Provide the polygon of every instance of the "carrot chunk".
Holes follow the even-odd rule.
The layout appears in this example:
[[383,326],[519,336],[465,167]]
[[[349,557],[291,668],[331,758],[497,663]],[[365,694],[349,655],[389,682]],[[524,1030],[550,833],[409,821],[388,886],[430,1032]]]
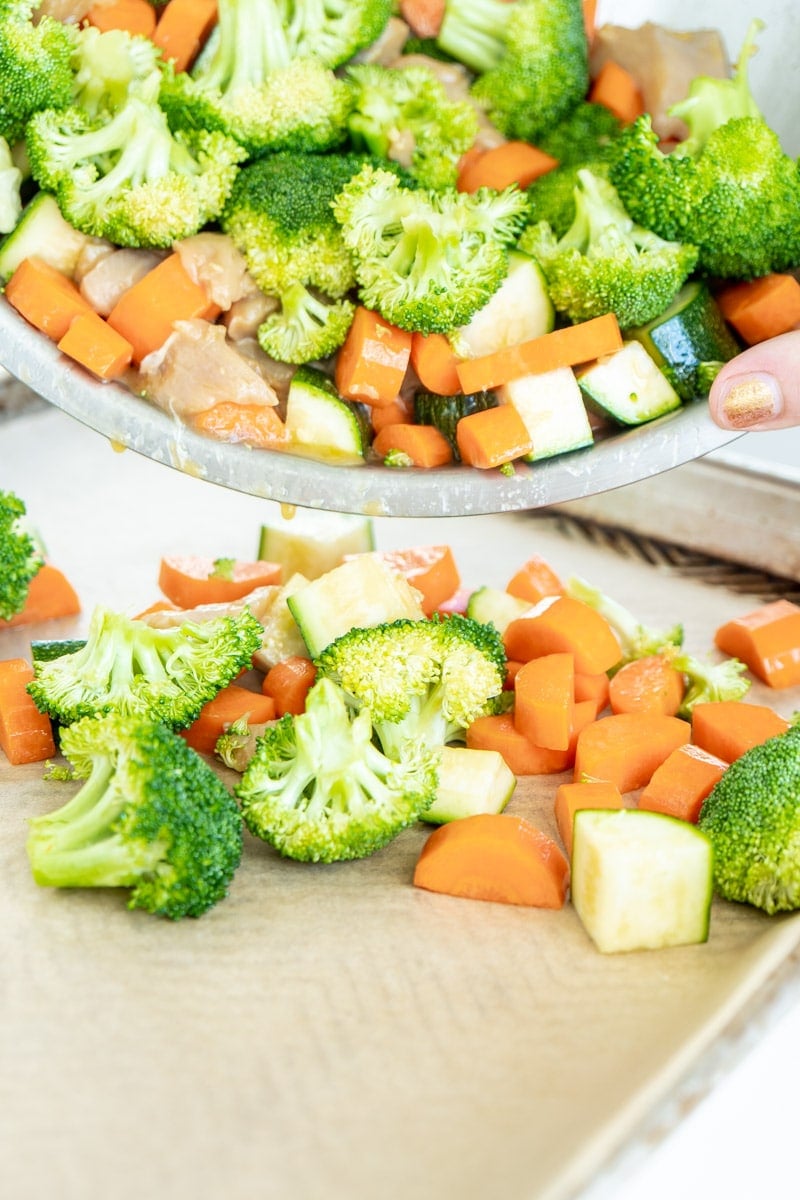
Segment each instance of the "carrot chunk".
[[468,748],[497,750],[510,768],[517,776],[558,774],[568,769],[572,761],[571,751],[558,751],[536,746],[515,727],[513,715],[509,712],[476,718],[466,731],[465,740]]
[[541,555],[533,555],[516,571],[507,584],[505,590],[510,594],[535,604],[546,597],[563,594],[564,586],[558,575]]
[[427,390],[438,395],[451,396],[460,393],[460,383],[457,370],[458,358],[446,336],[439,333],[424,335],[415,331],[412,336],[410,359],[411,365],[423,387]]
[[608,706],[609,694],[609,676],[604,672],[590,674],[575,672],[574,693],[576,702],[591,701],[596,705],[596,713],[600,713]]
[[715,297],[723,316],[746,343],[753,345],[794,329],[800,326],[800,283],[793,275],[774,273],[757,279],[730,285],[720,290]]
[[473,193],[484,187],[500,191],[514,184],[524,189],[537,179],[558,166],[558,160],[527,142],[510,140],[487,150],[463,164],[459,172],[457,186],[460,192]]
[[800,685],[800,606],[784,599],[779,599],[726,622],[717,629],[714,640],[717,647],[725,653],[743,661],[754,675],[775,689]]
[[335,370],[335,384],[340,395],[345,399],[358,400],[373,405],[390,404],[396,399],[403,383],[410,359],[412,337],[411,333],[397,328],[386,321],[377,313],[358,305],[353,320],[344,343],[337,354]]
[[299,655],[292,655],[272,666],[267,672],[262,683],[262,691],[274,701],[276,715],[280,717],[286,714],[298,715],[305,711],[306,697],[316,678],[316,667],[311,660]]
[[191,419],[191,424],[198,432],[224,442],[243,443],[257,449],[285,449],[289,443],[285,424],[274,406],[266,405],[244,405],[229,401],[219,401],[210,408],[194,415]]
[[489,469],[500,466],[531,453],[533,446],[530,434],[519,412],[511,405],[502,405],[469,414],[461,418],[456,425],[456,440],[460,456],[464,463],[480,469]]
[[613,60],[607,60],[600,69],[590,88],[589,97],[590,102],[602,105],[609,110],[623,123],[631,123],[644,112],[644,102],[640,88],[631,73]]
[[414,546],[393,550],[371,552],[393,570],[405,577],[411,585],[421,593],[421,606],[425,615],[430,616],[445,602],[455,594],[461,584],[460,575],[452,549],[448,544]]
[[656,654],[633,660],[622,667],[611,679],[609,685],[609,703],[613,713],[638,712],[651,712],[675,716],[680,708],[685,692],[685,682],[683,674],[672,666],[666,655]]
[[639,799],[638,807],[650,811],[661,812],[696,824],[704,800],[727,768],[728,764],[695,744],[689,743],[674,750],[654,772]]
[[471,816],[442,825],[431,834],[420,853],[414,872],[414,884],[421,888],[458,897],[512,904],[559,909],[565,902],[570,869],[565,856],[554,841],[522,817],[496,813]]
[[205,556],[166,556],[161,559],[158,580],[160,589],[167,598],[180,609],[190,609],[204,604],[227,603],[240,599],[259,587],[278,585],[282,580],[282,566],[278,563],[263,561],[216,560]]
[[185,269],[178,253],[174,251],[124,292],[108,315],[108,324],[130,342],[133,348],[133,362],[138,365],[146,355],[162,346],[169,336],[176,321],[197,318],[213,319],[219,312],[219,308],[211,301],[203,288],[194,282]]
[[115,330],[96,312],[87,312],[76,316],[58,343],[58,348],[101,379],[108,380],[121,376],[132,361],[133,349],[130,343]]
[[574,716],[574,657],[568,653],[555,653],[541,656],[523,664],[515,678],[515,694],[514,723],[516,728],[538,746],[554,750],[569,750]]
[[581,601],[567,596],[547,597],[527,613],[512,620],[504,631],[504,641],[507,657],[525,662],[544,654],[564,652],[574,655],[576,673],[595,674],[607,671],[619,661],[621,654],[619,643],[609,624],[603,616]]
[[732,763],[749,749],[786,730],[789,726],[788,722],[770,707],[743,701],[714,701],[698,704],[693,708],[691,721],[693,742],[704,750],[728,763]]
[[173,62],[176,73],[185,71],[191,66],[217,21],[217,0],[169,0],[159,16],[152,38],[155,45],[161,49],[164,59]]
[[611,715],[598,719],[585,727],[578,735],[575,756],[574,777],[577,782],[584,778],[605,780],[614,783],[623,794],[644,787],[650,780],[655,770],[675,748],[690,741],[692,729],[689,723],[676,717],[657,714],[636,712]]
[[191,747],[200,753],[213,754],[218,738],[236,721],[245,718],[252,724],[261,724],[273,720],[276,715],[275,703],[272,697],[231,682],[203,707],[195,720],[181,735]]
[[34,679],[34,672],[31,664],[22,657],[0,661],[0,748],[12,766],[42,761],[55,755],[55,746],[50,718],[39,711],[27,690],[27,685]]
[[63,337],[76,317],[93,311],[72,280],[66,275],[35,255],[22,260],[6,284],[4,294],[9,303],[31,324],[57,343]]
[[373,438],[372,449],[380,458],[386,458],[392,451],[407,457],[409,466],[428,469],[448,465],[453,459],[452,447],[446,437],[433,425],[406,423],[384,424]]
[[111,30],[123,30],[129,33],[151,38],[156,28],[156,12],[149,0],[103,0],[91,7],[86,15],[86,21],[103,32]]
[[49,563],[45,563],[31,580],[29,586],[25,604],[21,610],[8,620],[0,620],[0,629],[30,625],[53,619],[77,615],[81,610],[80,600],[75,589],[61,570]]

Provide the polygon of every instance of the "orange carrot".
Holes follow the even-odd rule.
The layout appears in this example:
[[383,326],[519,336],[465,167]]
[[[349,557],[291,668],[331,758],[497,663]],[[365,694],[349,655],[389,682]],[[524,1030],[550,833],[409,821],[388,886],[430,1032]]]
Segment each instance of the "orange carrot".
[[516,674],[514,718],[515,727],[536,745],[545,748],[564,751],[569,750],[574,714],[574,657],[567,653],[556,653],[542,656],[525,663]]
[[267,405],[244,405],[229,401],[219,401],[210,408],[194,415],[191,419],[191,424],[198,432],[224,442],[245,444],[257,449],[286,449],[288,438],[285,425],[276,407]]
[[457,182],[458,191],[473,193],[484,187],[500,191],[515,183],[522,189],[527,188],[535,180],[558,166],[558,160],[526,142],[511,140],[486,150],[483,154],[461,166]]
[[513,690],[515,686],[516,677],[524,664],[515,660],[507,659],[504,683],[504,690]]
[[576,672],[583,674],[599,674],[616,665],[621,656],[619,643],[609,624],[602,615],[579,600],[567,596],[547,597],[528,612],[510,622],[503,635],[507,657],[525,662],[544,654],[566,652],[574,655]]
[[465,898],[556,909],[565,903],[570,870],[566,858],[555,842],[522,817],[494,813],[471,816],[441,825],[429,836],[419,856],[414,873],[414,885],[427,890]]
[[132,344],[133,350],[133,361],[138,365],[147,354],[161,347],[169,336],[176,321],[197,318],[213,319],[219,312],[219,308],[209,298],[203,287],[193,281],[184,267],[179,254],[174,251],[124,292],[108,315],[108,323]]
[[583,781],[564,783],[557,787],[554,805],[554,814],[560,835],[568,857],[571,857],[574,817],[576,811],[586,809],[617,809],[623,807],[623,800],[619,790],[615,784],[602,780]]
[[39,711],[27,690],[27,686],[34,678],[34,672],[30,663],[22,658],[0,661],[0,748],[12,766],[42,761],[55,755],[55,745],[50,718]]
[[532,555],[515,573],[509,581],[505,589],[508,593],[535,604],[546,597],[563,594],[564,588],[563,583],[550,565],[540,555]]
[[156,46],[161,50],[164,59],[173,61],[175,72],[185,72],[192,64],[217,21],[217,0],[170,0],[161,11],[152,39]]
[[267,672],[262,683],[262,691],[274,701],[276,715],[280,717],[287,713],[298,715],[304,712],[307,695],[316,678],[316,667],[310,659],[297,655],[292,655],[272,666]]
[[445,10],[445,0],[400,0],[399,12],[402,20],[407,24],[414,35],[419,38],[436,38],[441,28]]
[[340,395],[345,399],[358,400],[373,405],[390,404],[396,399],[400,391],[410,359],[412,334],[388,323],[378,313],[358,305],[353,320],[344,343],[337,353],[335,372],[335,384]]
[[597,0],[582,0],[584,26],[586,34],[587,41],[591,47],[596,33],[596,18]]
[[747,750],[786,730],[789,726],[787,721],[770,707],[743,701],[717,701],[698,704],[693,708],[691,721],[693,742],[704,750],[730,764],[737,759]]
[[430,616],[458,590],[461,580],[452,548],[446,544],[413,546],[395,550],[378,551],[373,554],[396,572],[403,575],[413,587],[421,593],[421,606],[426,616]]
[[397,452],[408,460],[408,466],[429,469],[447,465],[453,461],[452,447],[446,437],[433,425],[406,423],[395,423],[383,426],[373,439],[372,446],[373,450],[379,457],[384,458],[392,452]]
[[627,662],[611,679],[609,685],[609,703],[613,713],[649,712],[675,716],[679,710],[685,691],[685,680],[683,674],[671,665],[667,655],[656,654]]
[[727,763],[703,750],[700,746],[689,743],[674,750],[656,770],[639,798],[638,808],[667,814],[689,822],[696,823],[705,798],[727,769]]
[[609,676],[604,672],[590,674],[575,672],[574,693],[576,702],[591,701],[595,704],[597,715],[607,707],[609,696]]
[[745,342],[751,345],[792,330],[800,326],[800,282],[793,275],[774,273],[760,278],[727,286],[720,290],[715,297],[723,316]]
[[161,559],[158,580],[160,589],[167,598],[181,609],[189,609],[205,604],[228,603],[245,597],[256,588],[281,584],[283,567],[278,563],[263,561],[244,561],[219,559],[203,556],[166,556]]
[[250,724],[261,724],[275,719],[276,714],[275,703],[272,697],[231,682],[204,706],[191,726],[181,732],[187,743],[198,752],[211,755],[219,738],[235,721],[246,718]]
[[438,395],[451,396],[460,393],[460,383],[457,370],[458,359],[446,335],[435,333],[426,335],[416,332],[412,334],[410,362],[420,382],[425,389]]
[[543,373],[562,367],[578,365],[612,353],[622,348],[622,338],[616,316],[610,313],[575,325],[567,326],[525,342],[503,348],[491,354],[459,362],[458,371],[462,391],[466,394],[492,389],[527,375]]
[[0,631],[6,628],[24,626],[50,620],[79,614],[81,610],[80,600],[74,588],[62,571],[51,564],[45,563],[31,580],[24,608],[8,620],[0,620]]
[[784,598],[761,606],[741,616],[732,619],[718,628],[714,638],[716,646],[725,653],[743,661],[754,675],[773,688],[791,687],[800,684],[800,607]]
[[135,619],[141,620],[154,613],[172,611],[180,611],[178,606],[165,599],[160,599],[153,602],[136,614]]
[[456,425],[456,440],[460,457],[468,465],[481,469],[495,468],[531,453],[533,444],[530,434],[521,416],[513,405],[500,405],[495,407],[475,412],[461,418]]
[[513,714],[501,713],[477,718],[466,730],[465,739],[468,748],[497,750],[511,769],[517,776],[558,774],[568,769],[572,760],[570,751],[556,751],[536,746],[515,728]]
[[117,29],[126,31],[132,34],[151,38],[156,28],[156,14],[152,4],[147,0],[101,0],[90,8],[86,16],[86,22],[104,32]]
[[692,730],[689,723],[676,717],[650,713],[635,712],[612,715],[598,719],[585,727],[578,736],[575,756],[574,775],[576,782],[585,778],[604,780],[614,783],[623,794],[644,787],[649,781],[654,771],[674,749],[690,740]]
[[58,343],[58,349],[104,380],[117,378],[123,374],[132,361],[133,348],[130,343],[115,330],[96,312],[88,312],[76,316]]
[[4,295],[9,303],[31,324],[57,343],[64,336],[75,317],[94,311],[69,277],[40,258],[32,256],[22,260],[6,284]]
[[623,123],[631,123],[644,112],[644,101],[638,85],[631,73],[614,61],[609,59],[601,67],[590,88],[588,98],[591,102],[601,105],[608,109]]
[[393,424],[408,424],[414,422],[414,408],[413,397],[401,395],[387,405],[372,405],[370,411],[373,435],[379,433],[385,426]]

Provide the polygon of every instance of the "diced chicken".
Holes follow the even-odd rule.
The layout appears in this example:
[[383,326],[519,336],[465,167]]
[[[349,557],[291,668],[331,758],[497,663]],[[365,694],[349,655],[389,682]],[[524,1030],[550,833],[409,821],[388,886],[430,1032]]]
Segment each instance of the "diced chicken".
[[354,61],[370,63],[386,66],[392,64],[401,51],[409,35],[409,28],[405,21],[397,17],[391,17],[383,32],[376,41],[355,56]]
[[[79,285],[82,294],[96,312],[107,317],[121,296],[134,284],[156,266],[164,256],[162,252],[135,248],[112,249],[110,253],[103,250],[102,245],[96,247],[95,262],[81,274]],[[91,257],[91,249],[84,251],[84,261]]]
[[73,280],[79,285],[86,274],[104,257],[113,253],[117,248],[113,243],[105,239],[92,237],[86,235],[78,253],[72,273]]
[[140,371],[142,387],[146,397],[165,411],[180,418],[186,418],[207,410],[222,401],[240,404],[274,406],[278,403],[278,395],[248,359],[243,356],[227,338],[224,326],[212,324],[201,319],[176,322],[173,332],[162,347],[142,360]]
[[258,342],[256,336],[240,338],[235,344],[238,352],[251,363],[253,367],[275,391],[281,403],[285,402],[291,381],[296,371],[296,366],[280,362],[267,355]]
[[44,16],[49,16],[64,23],[80,23],[86,16],[97,0],[41,0],[34,13],[34,19],[37,20]]
[[225,616],[236,616],[247,607],[257,619],[263,623],[271,609],[274,599],[280,588],[279,583],[256,588],[244,597],[236,601],[208,604],[189,609],[172,609],[156,610],[143,615],[140,619],[152,627],[165,629],[174,628],[188,622],[202,623]]
[[224,312],[222,319],[228,331],[228,335],[234,342],[255,337],[259,327],[271,313],[276,312],[280,306],[279,299],[257,290],[256,292],[233,302],[229,309]]
[[684,32],[672,30],[649,21],[636,29],[610,24],[599,26],[591,50],[590,68],[592,76],[596,75],[605,61],[612,60],[629,72],[637,82],[655,131],[662,140],[683,140],[689,131],[682,121],[668,115],[669,108],[686,96],[691,81],[699,75],[725,78],[731,74],[731,67],[721,34],[713,29]]
[[201,232],[175,244],[174,248],[179,255],[184,268],[193,281],[203,287],[213,302],[225,313],[234,302],[257,292],[257,286],[248,272],[244,257],[227,235],[214,232]]

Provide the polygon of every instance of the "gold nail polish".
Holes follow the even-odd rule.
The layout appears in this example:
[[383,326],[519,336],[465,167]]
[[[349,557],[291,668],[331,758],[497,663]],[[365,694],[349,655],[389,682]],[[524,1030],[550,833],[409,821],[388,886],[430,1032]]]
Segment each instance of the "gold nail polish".
[[723,401],[723,416],[732,428],[747,428],[774,417],[780,409],[775,390],[767,381],[755,378],[737,383],[730,387]]

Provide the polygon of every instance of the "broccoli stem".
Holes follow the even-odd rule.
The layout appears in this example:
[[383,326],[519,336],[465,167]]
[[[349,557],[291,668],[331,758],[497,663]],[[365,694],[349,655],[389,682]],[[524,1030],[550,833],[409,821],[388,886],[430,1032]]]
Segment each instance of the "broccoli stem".
[[439,47],[454,58],[480,74],[498,65],[505,52],[505,32],[513,6],[503,0],[470,0],[466,3],[456,0],[448,0],[437,40]]
[[224,93],[231,93],[248,86],[260,86],[270,73],[288,67],[292,57],[289,44],[278,7],[274,0],[219,0],[217,30],[212,37],[208,53],[202,54],[192,73],[197,83],[204,88],[215,88]]

